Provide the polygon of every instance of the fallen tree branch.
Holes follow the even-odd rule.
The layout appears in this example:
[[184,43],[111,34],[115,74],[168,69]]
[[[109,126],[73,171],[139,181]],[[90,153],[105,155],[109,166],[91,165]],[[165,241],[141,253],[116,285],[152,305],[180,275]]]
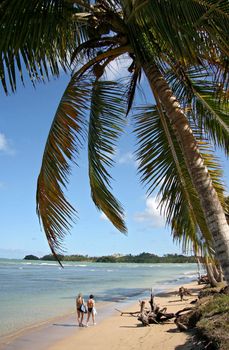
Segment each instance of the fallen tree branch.
[[178,312],[175,313],[175,315],[176,317],[180,315],[182,313],[188,311],[190,311],[196,308],[191,307],[187,307],[183,309],[178,311]]
[[141,313],[139,312],[141,311],[129,312],[124,312],[120,310],[116,309],[115,310],[121,313],[121,316],[125,314],[133,315]]

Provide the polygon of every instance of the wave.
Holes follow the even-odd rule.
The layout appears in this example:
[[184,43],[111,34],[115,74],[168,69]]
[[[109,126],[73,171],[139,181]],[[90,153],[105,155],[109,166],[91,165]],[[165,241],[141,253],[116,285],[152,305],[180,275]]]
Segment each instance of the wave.
[[41,263],[37,265],[48,266],[59,266],[59,264],[55,263]]
[[190,275],[197,274],[197,271],[192,271],[194,270],[190,271],[187,271],[182,274],[186,275]]
[[28,262],[23,262],[22,265],[32,265],[34,263]]
[[184,276],[178,277],[171,280],[170,279],[163,281],[158,282],[162,284],[166,284],[164,285],[168,284],[173,284],[177,285],[181,283],[181,282],[184,283],[188,283],[192,281],[197,279],[197,275],[195,273],[194,275]]

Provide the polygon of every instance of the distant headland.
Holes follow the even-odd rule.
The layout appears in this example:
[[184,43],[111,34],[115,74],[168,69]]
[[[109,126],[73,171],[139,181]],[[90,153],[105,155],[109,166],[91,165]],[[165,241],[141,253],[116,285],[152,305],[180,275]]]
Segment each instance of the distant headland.
[[[129,255],[115,254],[106,256],[94,257],[90,257],[87,255],[78,255],[80,254],[72,255],[58,255],[59,261],[81,261],[88,262],[111,263],[195,263],[196,260],[194,256],[188,256],[176,254],[166,254],[162,256],[158,256],[154,254],[144,252],[137,255],[127,254]],[[26,255],[23,260],[36,260],[55,261],[54,255],[50,254],[42,257],[38,257],[34,255]]]

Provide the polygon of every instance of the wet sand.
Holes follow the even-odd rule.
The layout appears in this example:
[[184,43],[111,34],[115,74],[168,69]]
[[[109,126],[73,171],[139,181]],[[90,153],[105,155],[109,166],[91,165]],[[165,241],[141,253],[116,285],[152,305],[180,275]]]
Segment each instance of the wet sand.
[[[81,330],[78,326],[76,319],[76,313],[72,312],[71,314],[50,319],[35,325],[30,326],[20,330],[12,334],[7,335],[0,338],[0,350],[41,350],[46,349],[53,344],[72,335]],[[113,303],[102,302],[97,305],[98,314],[98,320],[99,322],[105,318],[109,317],[111,313],[111,307],[113,310]]]

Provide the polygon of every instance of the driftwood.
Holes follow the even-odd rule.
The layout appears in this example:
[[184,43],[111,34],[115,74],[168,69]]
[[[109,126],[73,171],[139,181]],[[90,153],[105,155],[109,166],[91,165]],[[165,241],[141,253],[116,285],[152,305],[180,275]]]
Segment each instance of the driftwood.
[[146,306],[146,301],[144,300],[139,300],[140,307],[140,311],[130,312],[124,312],[120,310],[116,309],[118,311],[119,311],[121,316],[127,314],[128,314],[137,318],[143,325],[144,326],[148,326],[151,324],[158,324],[171,319],[175,317],[175,313],[169,313],[167,312],[167,308],[161,308],[155,303],[153,294],[151,292],[151,296],[149,302],[150,306],[149,310]]
[[[189,324],[189,319],[186,315],[190,315],[190,313],[196,314],[195,313],[196,308],[187,307],[182,309],[175,313],[167,313],[167,307],[161,308],[155,303],[154,296],[151,291],[149,303],[150,305],[150,309],[146,307],[146,300],[139,300],[140,310],[132,312],[124,312],[120,310],[116,309],[121,315],[126,315],[128,314],[136,318],[141,322],[143,326],[150,326],[150,324],[163,324],[163,322],[173,319],[175,319],[174,321],[180,331],[184,331],[191,327],[191,324]],[[183,288],[188,295],[192,295],[188,290],[183,287],[179,289]]]
[[147,303],[143,300],[138,302],[140,303],[140,314],[138,316],[138,320],[142,322],[143,326],[149,326],[150,323],[159,323],[156,320],[156,314],[153,307],[151,307],[151,311],[147,309],[145,305]]
[[180,331],[185,331],[194,328],[201,317],[201,310],[200,305],[203,305],[209,301],[209,297],[204,297],[200,299],[199,295],[197,300],[195,300],[196,306],[192,307],[187,307],[175,313],[176,317],[174,321]]
[[119,312],[120,312],[121,316],[125,314],[134,315],[138,315],[139,313],[139,311],[131,312],[124,312],[120,310],[116,309],[115,310]]
[[190,296],[192,295],[186,287],[185,289],[182,285],[179,289],[178,294],[180,297],[181,301],[185,300],[184,299],[184,296],[190,295]]
[[176,318],[174,321],[174,322],[180,331],[187,331],[188,329],[188,328],[185,324],[180,322],[179,319]]
[[194,309],[195,308],[187,307],[185,309],[184,307],[182,310],[180,310],[177,312],[175,314],[176,317],[180,316],[183,312],[186,312]]
[[[176,313],[177,316],[174,321],[180,331],[186,331],[195,327],[197,322],[199,321],[201,315],[200,310],[196,307],[192,308],[186,308]],[[182,311],[189,311],[181,315],[181,313]]]
[[151,307],[151,311],[155,313],[156,315],[156,320],[157,322],[161,322],[165,321],[174,317],[174,313],[169,313],[167,312],[167,308],[165,307],[161,309],[160,308],[159,306],[155,304],[154,299],[154,297],[151,291],[151,297],[149,303]]
[[209,284],[209,279],[207,275],[201,275],[198,279],[198,283],[199,285],[204,284]]

